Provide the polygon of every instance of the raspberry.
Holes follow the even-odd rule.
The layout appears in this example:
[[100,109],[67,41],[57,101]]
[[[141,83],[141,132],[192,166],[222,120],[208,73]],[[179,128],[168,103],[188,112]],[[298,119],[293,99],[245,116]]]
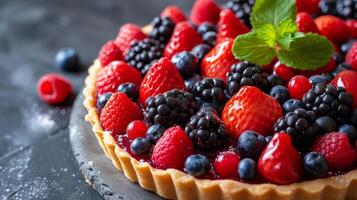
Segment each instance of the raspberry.
[[142,41],[138,41],[133,43],[127,53],[125,57],[125,61],[132,66],[133,66],[140,71],[142,75],[145,75],[150,68],[156,61],[162,57],[162,49],[160,48],[160,44],[156,41],[152,39],[145,39]]
[[165,131],[164,135],[161,137],[154,147],[151,159],[154,166],[161,169],[167,169],[172,168],[182,170],[184,167],[185,161],[188,157],[194,153],[194,147],[190,140],[182,128],[175,126]]
[[210,111],[201,111],[192,116],[186,126],[185,131],[186,132],[197,149],[206,151],[210,150],[211,151],[220,147],[227,141],[228,137],[227,131],[225,126],[217,114],[217,113]]
[[291,97],[294,99],[302,100],[304,95],[312,86],[310,82],[306,77],[299,75],[298,76],[294,76],[289,82],[288,85],[288,89]]
[[142,80],[140,72],[138,71],[133,67],[129,65],[122,61],[115,61],[111,63],[106,67],[99,72],[97,76],[97,92],[99,96],[105,93],[110,92],[116,92],[119,85],[123,83],[129,82],[133,83],[138,86],[139,86]]
[[124,134],[128,124],[135,120],[141,120],[143,117],[142,113],[138,106],[134,103],[123,93],[113,93],[112,95],[100,114],[100,120],[101,124],[106,131],[110,131],[112,135]]
[[107,66],[107,65],[113,61],[117,61],[122,60],[122,53],[121,51],[116,45],[113,41],[108,41],[101,49],[99,53],[99,59],[102,66],[103,67]]
[[252,13],[252,8],[255,2],[255,0],[231,0],[226,3],[225,6],[227,8],[234,12],[236,17],[244,22],[247,26],[251,27],[250,19],[251,11]]
[[158,124],[169,127],[175,124],[181,125],[185,125],[193,114],[198,111],[198,105],[195,100],[193,95],[191,93],[175,89],[176,90],[171,90],[163,94],[159,94],[155,96],[148,99],[146,105],[146,119],[152,124]]
[[269,88],[269,82],[268,82],[266,74],[263,73],[261,66],[251,63],[244,61],[246,62],[240,62],[232,65],[230,70],[228,74],[227,73],[228,85],[227,89],[229,95],[232,96],[237,92],[238,92],[241,87],[246,86],[255,86],[259,88],[264,91],[267,91]]
[[349,141],[347,134],[335,132],[331,132],[323,136],[316,141],[313,147],[313,151],[318,152],[324,156],[327,162],[329,169],[335,171],[344,170],[352,166],[355,161],[356,157],[356,153]]
[[135,138],[142,137],[146,137],[146,132],[148,128],[148,126],[145,122],[138,120],[134,120],[136,121],[132,121],[127,127],[126,130],[126,134],[127,134],[129,139],[134,140]]
[[152,29],[149,34],[149,37],[158,41],[162,44],[165,45],[169,40],[172,34],[175,27],[175,23],[174,22],[171,18],[167,17],[155,17],[152,21],[151,23]]
[[58,104],[62,103],[71,95],[72,91],[72,87],[70,81],[61,75],[57,74],[48,74],[43,76],[42,76],[38,82],[37,88],[38,94],[40,98],[41,99],[49,104],[55,105]]
[[221,177],[224,178],[233,178],[238,176],[238,170],[237,172],[239,161],[240,163],[240,156],[235,153],[230,151],[227,151],[219,153],[215,159],[214,164],[213,164],[215,172]]
[[136,41],[140,41],[146,38],[147,37],[145,33],[142,32],[141,27],[138,26],[134,24],[128,23],[126,24],[125,24],[121,27],[117,36],[115,40],[115,44],[119,47],[123,54],[123,58],[126,55],[128,50],[131,46],[132,42]]

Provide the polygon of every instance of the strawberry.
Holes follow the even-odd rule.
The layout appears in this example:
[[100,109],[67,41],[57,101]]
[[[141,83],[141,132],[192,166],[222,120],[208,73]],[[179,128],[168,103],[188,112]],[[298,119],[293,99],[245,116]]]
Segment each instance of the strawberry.
[[204,57],[202,62],[201,67],[202,76],[207,77],[221,78],[221,79],[226,81],[226,76],[227,72],[229,72],[231,65],[237,62],[238,62],[233,55],[231,51],[231,50],[234,40],[230,38],[226,38],[220,42]]
[[170,58],[174,55],[183,51],[189,51],[195,46],[202,43],[203,42],[201,37],[197,31],[187,22],[186,21],[184,22],[180,22],[176,25],[171,38],[165,48],[164,52],[164,56]]
[[325,15],[319,17],[315,19],[315,22],[321,34],[327,37],[328,39],[337,44],[340,44],[347,40],[350,36],[350,30],[343,20],[340,18],[330,15]]
[[123,56],[121,50],[116,45],[113,41],[108,41],[101,49],[98,56],[102,67],[107,66],[110,62],[114,61],[118,61],[123,59]]
[[351,37],[353,38],[357,38],[357,19],[349,19],[345,22],[346,24],[349,28],[351,33]]
[[159,140],[154,147],[151,159],[154,166],[161,169],[165,169],[172,168],[181,170],[183,169],[186,158],[194,153],[194,147],[192,143],[189,138],[184,131],[180,126],[176,126],[168,129]]
[[357,71],[357,42],[354,42],[352,46],[346,55],[346,64],[347,62],[351,66],[353,70]]
[[110,131],[113,135],[124,134],[127,126],[129,123],[135,120],[139,120],[143,119],[143,115],[139,107],[128,98],[124,93],[119,92],[117,93],[113,93],[109,100],[105,106],[102,110],[100,114],[100,120],[101,124],[106,131]]
[[231,10],[227,9],[220,11],[220,19],[218,23],[218,29],[217,40],[218,42],[225,38],[231,38],[235,40],[236,36],[250,32],[250,29],[243,23],[239,20]]
[[59,104],[65,101],[71,95],[72,91],[72,86],[70,81],[61,75],[57,74],[48,74],[43,76],[42,76],[38,82],[37,90],[39,95],[40,99],[48,103],[48,104],[55,105]]
[[190,20],[196,25],[198,25],[204,22],[212,22],[210,23],[215,24],[218,22],[219,18],[219,14],[221,10],[220,6],[213,0],[196,0],[193,6],[191,11]]
[[314,21],[314,20],[308,13],[304,12],[301,12],[297,14],[297,16],[296,21],[299,33],[300,32],[308,33],[310,32],[315,33],[319,33],[319,31]]
[[356,153],[350,142],[347,134],[335,132],[332,132],[327,134],[316,140],[313,146],[313,150],[322,154],[325,158],[327,162],[329,169],[335,171],[344,170],[352,166],[355,161],[356,157]]
[[177,6],[171,5],[172,6],[167,6],[161,13],[160,15],[164,17],[165,16],[170,18],[176,23],[183,21],[186,21],[186,17],[183,11]]
[[297,150],[293,147],[291,143],[291,139],[289,135],[284,133],[276,133],[263,151],[259,160],[258,165],[258,170],[259,174],[272,183],[276,184],[280,184],[284,185],[289,184],[296,182],[300,180],[302,176],[302,170],[301,159],[299,154]]
[[346,89],[346,91],[352,94],[354,99],[354,107],[357,108],[357,86],[356,88],[357,82],[357,72],[349,70],[347,70],[342,72],[341,72],[333,79],[331,83],[336,86],[342,87]]
[[298,12],[305,12],[309,14],[316,14],[320,12],[320,10],[319,6],[320,0],[296,0],[297,13]]
[[98,95],[101,95],[108,92],[115,92],[120,84],[128,82],[131,82],[138,86],[139,86],[142,80],[141,74],[138,70],[122,61],[114,61],[100,71],[97,76],[97,91]]
[[152,66],[144,78],[140,88],[140,94],[139,101],[144,105],[147,98],[160,94],[173,89],[177,89],[184,90],[185,88],[184,81],[180,73],[173,63],[167,58],[163,57],[156,63]]
[[258,88],[250,86],[245,86],[240,89],[226,104],[223,111],[222,116],[222,120],[226,125],[228,130],[231,137],[236,139],[245,131],[250,130],[255,131],[263,135],[270,135],[273,131],[273,126],[277,119],[283,115],[282,109],[277,100],[259,90]]
[[131,45],[133,41],[139,41],[144,39],[148,36],[146,34],[142,32],[141,27],[138,26],[134,24],[128,23],[126,24],[125,24],[121,27],[117,36],[115,40],[115,44],[119,47],[123,54],[123,56],[124,58]]

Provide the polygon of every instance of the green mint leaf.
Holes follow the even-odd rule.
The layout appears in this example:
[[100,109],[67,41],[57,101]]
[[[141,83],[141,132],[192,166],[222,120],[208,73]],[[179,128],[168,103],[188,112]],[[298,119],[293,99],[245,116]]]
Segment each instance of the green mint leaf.
[[[321,67],[328,63],[334,50],[332,45],[326,37],[321,36],[317,34],[308,33],[308,34],[297,33],[296,35],[289,39],[285,41],[284,40],[285,44],[277,51],[277,57],[282,63],[295,69],[304,70],[313,70]],[[279,40],[279,44],[283,43],[282,40]]]
[[262,26],[266,24],[271,24],[275,26],[273,27],[278,27],[279,24],[285,19],[290,19],[295,22],[296,16],[296,7],[295,0],[256,0],[251,16],[251,24],[252,22],[253,29],[257,29]]
[[277,38],[277,36],[275,28],[272,24],[265,24],[267,25],[263,25],[263,26],[256,30],[257,36],[258,38],[262,40],[266,43],[272,47],[276,46],[275,45],[275,42]]
[[295,33],[297,30],[297,26],[295,22],[290,19],[287,18],[285,19],[278,24],[277,28],[277,32],[279,35],[280,36],[284,36],[288,34]]
[[274,58],[276,54],[274,48],[272,47],[263,40],[259,38],[255,32],[251,32],[246,34],[238,36],[235,40],[232,49],[232,51],[234,55],[237,59],[251,62],[257,64],[262,65],[269,64]]

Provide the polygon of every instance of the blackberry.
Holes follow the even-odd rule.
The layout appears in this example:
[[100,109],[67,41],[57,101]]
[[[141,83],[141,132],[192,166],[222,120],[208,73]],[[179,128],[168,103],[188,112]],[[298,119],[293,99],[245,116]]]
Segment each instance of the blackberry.
[[225,85],[224,81],[218,78],[204,78],[203,80],[197,81],[195,82],[193,87],[191,87],[191,91],[190,92],[197,98],[200,103],[204,105],[208,105],[212,106],[220,112],[222,110],[227,98],[225,94]]
[[158,124],[167,127],[177,124],[178,125],[185,125],[189,121],[190,117],[196,113],[199,107],[192,94],[191,93],[175,89],[164,93],[165,94],[159,94],[155,96],[148,99],[146,103],[147,107],[146,108],[146,120],[152,124]]
[[285,84],[284,80],[279,76],[275,74],[272,74],[267,77],[267,78],[269,82],[271,87],[278,86],[276,85],[280,85],[284,86]]
[[258,65],[248,62],[244,61],[246,62],[240,62],[232,65],[230,70],[228,74],[227,73],[228,80],[228,84],[227,88],[229,96],[233,96],[242,86],[256,86],[263,90],[263,91],[267,91],[269,89],[269,85],[270,85],[266,75],[263,73],[262,68]]
[[216,149],[220,147],[227,141],[228,137],[227,131],[225,126],[217,114],[213,111],[205,110],[200,110],[197,114],[192,116],[185,128],[185,132],[187,133],[191,140],[194,145],[200,150],[209,150]]
[[128,52],[125,57],[125,61],[136,68],[140,71],[142,75],[145,75],[155,61],[161,58],[163,54],[159,44],[157,41],[152,39],[147,38],[142,41],[135,41],[131,46]]
[[290,112],[286,114],[282,117],[278,119],[274,126],[274,132],[283,132],[288,134],[291,136],[293,145],[300,150],[306,150],[305,148],[311,147],[318,131],[318,127],[315,123],[316,116],[313,111],[307,111],[301,108],[297,108],[294,112]]
[[346,19],[351,18],[357,19],[357,0],[336,0],[336,9],[339,15],[340,16]]
[[340,87],[336,87],[332,85],[317,84],[304,95],[303,100],[305,104],[307,109],[315,112],[319,116],[329,116],[341,123],[348,121],[349,118],[353,109],[353,98],[352,94],[348,93],[344,88]]
[[338,13],[336,9],[336,0],[321,0],[319,4],[320,10],[321,10],[321,14],[326,15],[330,15],[328,14],[338,16]]
[[233,11],[238,18],[244,22],[247,26],[251,27],[250,18],[252,8],[255,2],[255,0],[232,0],[226,3],[225,7]]
[[149,37],[156,40],[160,42],[160,44],[165,45],[169,40],[170,39],[175,27],[175,23],[174,22],[171,18],[167,17],[163,16],[165,17],[155,17],[152,21],[151,23],[152,29],[149,33]]

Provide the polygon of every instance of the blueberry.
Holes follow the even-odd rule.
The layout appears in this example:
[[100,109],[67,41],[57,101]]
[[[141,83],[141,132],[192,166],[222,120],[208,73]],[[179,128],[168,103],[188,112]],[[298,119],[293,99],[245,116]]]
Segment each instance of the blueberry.
[[306,154],[303,159],[303,166],[305,170],[308,174],[314,178],[318,178],[326,176],[328,172],[328,166],[326,161],[324,157],[320,153],[314,152],[310,152]]
[[290,99],[286,101],[285,101],[283,105],[283,111],[286,113],[290,112],[294,112],[295,110],[299,108],[303,108],[305,107],[303,102],[299,100],[295,99]]
[[255,161],[250,158],[245,158],[241,160],[238,166],[238,171],[239,177],[243,180],[251,180],[255,178],[257,173],[256,166],[256,165]]
[[54,61],[54,66],[59,69],[65,71],[73,72],[74,71],[78,71],[80,68],[80,60],[79,56],[77,52],[74,48],[66,47],[68,48],[63,48],[58,51],[55,56]]
[[217,32],[215,25],[209,22],[202,22],[204,23],[200,24],[197,30],[200,35],[202,36],[206,33],[211,31],[212,32]]
[[322,84],[326,84],[330,81],[326,76],[322,75],[313,75],[315,76],[311,76],[309,79],[310,83],[313,85]]
[[287,88],[281,85],[276,85],[278,86],[274,86],[270,91],[270,96],[274,97],[278,102],[282,104],[283,103],[289,98],[289,92]]
[[190,52],[184,51],[173,56],[171,60],[176,66],[178,70],[179,70],[181,74],[185,79],[189,78],[193,76],[196,71],[197,73],[198,65],[198,61],[196,57],[192,54]]
[[341,126],[340,127],[338,131],[338,132],[345,133],[347,134],[351,142],[352,143],[354,144],[357,138],[357,130],[354,125],[349,124],[345,124]]
[[197,58],[199,63],[201,63],[201,62],[204,57],[211,49],[211,47],[209,45],[205,44],[200,44],[196,46],[191,50],[192,55],[193,55]]
[[351,39],[347,41],[341,45],[340,49],[343,54],[347,54],[348,50],[349,51],[353,44],[356,40],[357,39]]
[[268,78],[267,78],[271,86],[272,87],[278,85],[285,85],[284,82],[284,80],[279,76],[275,74],[271,74],[273,75],[269,75]]
[[217,37],[217,33],[212,31],[208,31],[210,32],[206,32],[203,36],[203,38],[202,38],[205,43],[211,46],[214,46],[216,42]]
[[125,93],[128,97],[134,101],[138,98],[139,93],[138,88],[135,84],[128,82],[126,83],[124,83],[120,85],[119,86],[117,90],[119,92]]
[[138,155],[142,155],[148,153],[150,149],[151,145],[149,141],[145,138],[143,138],[139,137],[139,138],[134,139],[130,145],[130,149],[133,154]]
[[104,106],[105,106],[107,102],[110,98],[112,95],[112,93],[108,92],[109,93],[105,93],[99,96],[99,98],[97,100],[97,107],[100,109],[104,108]]
[[315,122],[318,127],[321,134],[332,132],[337,130],[337,126],[336,121],[332,118],[327,116],[323,116],[316,119]]
[[157,124],[150,126],[147,131],[146,133],[146,137],[150,143],[155,144],[161,137],[164,133],[166,129],[162,126]]
[[185,162],[185,168],[186,172],[194,176],[201,176],[207,174],[210,169],[210,162],[206,156],[199,154],[195,154],[188,157]]
[[238,140],[237,147],[239,154],[243,157],[248,157],[254,159],[258,158],[265,147],[266,145],[265,137],[253,131],[244,131],[240,136]]

